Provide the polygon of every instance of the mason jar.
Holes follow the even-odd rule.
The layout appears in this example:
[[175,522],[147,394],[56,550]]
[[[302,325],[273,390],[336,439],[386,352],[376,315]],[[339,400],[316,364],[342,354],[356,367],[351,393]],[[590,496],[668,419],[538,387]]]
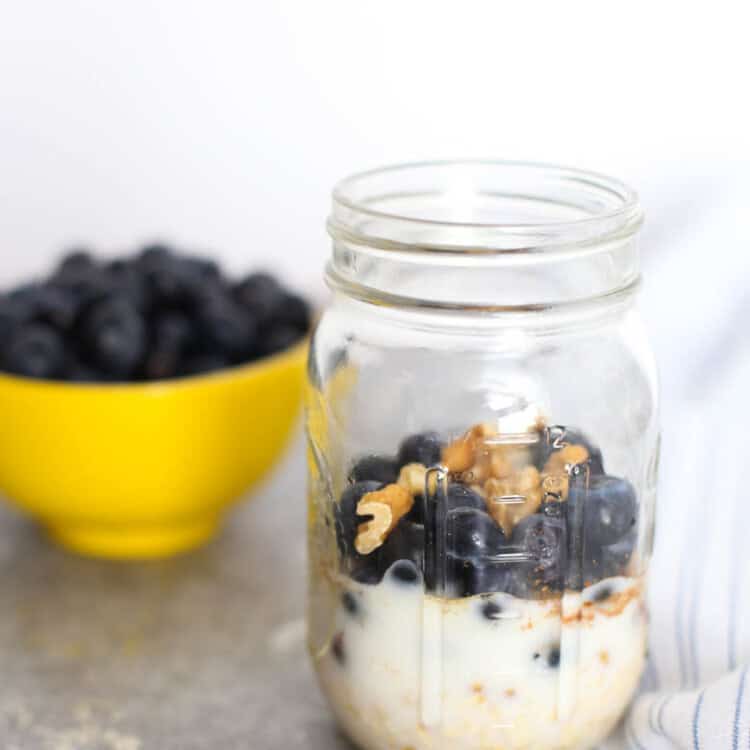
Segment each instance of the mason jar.
[[309,647],[320,684],[342,729],[364,750],[446,750],[591,748],[610,733],[633,696],[644,665],[647,631],[645,584],[652,544],[659,437],[656,369],[644,327],[634,305],[639,284],[638,233],[643,218],[636,194],[621,182],[598,174],[542,164],[461,161],[402,165],[354,175],[336,186],[328,226],[334,249],[325,274],[333,296],[315,331],[309,359],[307,410],[309,481]]

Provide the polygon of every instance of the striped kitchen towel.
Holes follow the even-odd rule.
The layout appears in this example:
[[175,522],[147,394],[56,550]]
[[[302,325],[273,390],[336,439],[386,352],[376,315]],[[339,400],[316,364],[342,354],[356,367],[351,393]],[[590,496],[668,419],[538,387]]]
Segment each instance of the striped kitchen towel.
[[750,299],[739,297],[724,310],[720,321],[711,321],[709,336],[691,336],[689,331],[673,330],[667,362],[662,351],[663,389],[663,447],[655,550],[649,584],[651,623],[649,658],[639,695],[618,734],[606,744],[607,750],[750,750],[750,501],[750,334],[747,327],[750,316]]

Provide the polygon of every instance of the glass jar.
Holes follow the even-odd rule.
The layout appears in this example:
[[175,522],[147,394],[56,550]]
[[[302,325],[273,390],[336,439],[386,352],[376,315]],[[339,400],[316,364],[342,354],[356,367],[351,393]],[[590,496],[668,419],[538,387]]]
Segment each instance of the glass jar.
[[635,194],[625,185],[604,176],[554,166],[495,162],[449,162],[406,165],[355,175],[336,186],[329,226],[334,246],[326,277],[334,295],[316,330],[309,357],[307,419],[309,443],[309,646],[319,681],[341,726],[365,750],[517,748],[591,748],[611,731],[637,687],[646,652],[645,577],[652,546],[658,443],[656,369],[644,330],[633,304],[639,281],[637,235],[643,217]]

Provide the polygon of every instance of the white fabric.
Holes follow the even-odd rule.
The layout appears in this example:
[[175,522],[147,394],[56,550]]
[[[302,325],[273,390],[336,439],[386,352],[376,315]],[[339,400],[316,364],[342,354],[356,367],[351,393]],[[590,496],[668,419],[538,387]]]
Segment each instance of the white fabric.
[[655,553],[650,578],[651,635],[649,661],[637,700],[618,734],[604,745],[611,750],[750,750],[750,503],[747,496],[750,483],[750,329],[750,247],[741,245],[740,217],[747,216],[750,198],[730,183],[705,202],[705,213],[685,210],[683,218],[652,216],[664,230],[644,234],[645,293],[641,305],[655,337],[661,370],[663,441]]

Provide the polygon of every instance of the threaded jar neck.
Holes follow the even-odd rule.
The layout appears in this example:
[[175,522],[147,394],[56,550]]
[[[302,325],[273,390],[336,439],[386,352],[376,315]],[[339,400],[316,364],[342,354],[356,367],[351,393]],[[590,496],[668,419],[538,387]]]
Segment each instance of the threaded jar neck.
[[335,186],[328,228],[333,240],[333,256],[328,268],[328,283],[350,296],[381,304],[449,309],[522,310],[583,303],[620,297],[636,286],[639,274],[637,235],[643,217],[636,193],[621,182],[599,174],[550,165],[495,161],[451,161],[410,164],[385,168],[350,176]]

